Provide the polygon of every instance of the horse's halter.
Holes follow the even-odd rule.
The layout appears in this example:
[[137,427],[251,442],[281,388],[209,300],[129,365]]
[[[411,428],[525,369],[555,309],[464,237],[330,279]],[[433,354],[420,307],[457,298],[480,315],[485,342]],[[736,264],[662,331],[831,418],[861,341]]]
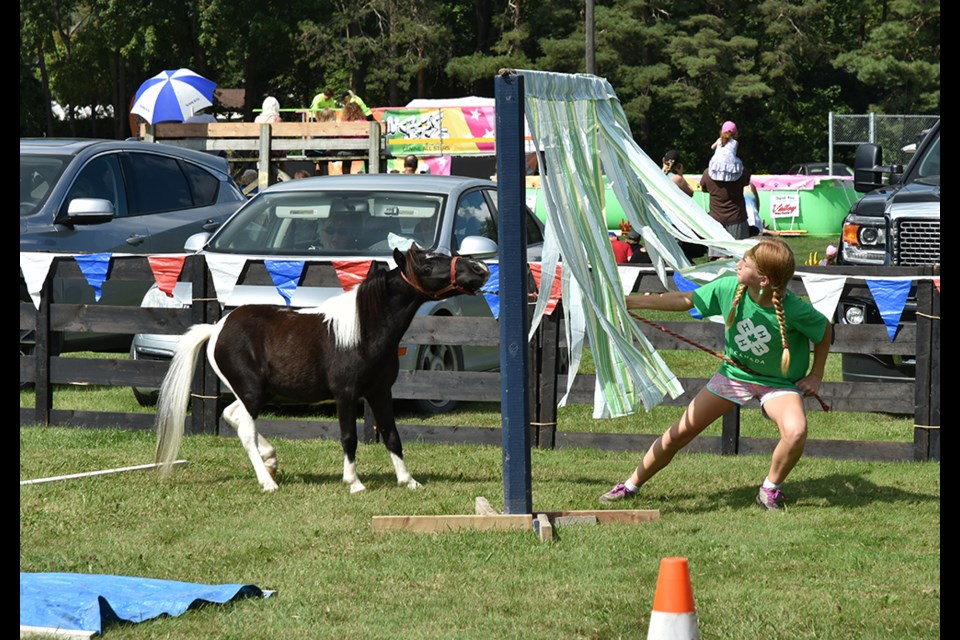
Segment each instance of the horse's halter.
[[431,292],[423,288],[418,279],[414,277],[408,277],[405,271],[401,271],[401,275],[404,280],[417,291],[429,298],[434,299],[441,299],[460,294],[475,295],[475,292],[466,289],[456,282],[456,266],[460,256],[455,256],[451,258],[450,277],[450,283],[445,287],[437,291]]

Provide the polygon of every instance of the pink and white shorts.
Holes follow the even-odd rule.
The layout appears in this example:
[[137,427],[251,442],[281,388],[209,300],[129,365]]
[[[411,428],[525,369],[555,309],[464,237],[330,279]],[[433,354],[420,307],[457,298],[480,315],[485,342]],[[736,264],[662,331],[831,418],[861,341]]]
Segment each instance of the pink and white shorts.
[[742,406],[755,397],[759,400],[761,407],[769,400],[788,394],[802,395],[798,389],[788,388],[781,388],[746,382],[731,379],[717,372],[707,384],[706,388],[713,393],[738,405]]

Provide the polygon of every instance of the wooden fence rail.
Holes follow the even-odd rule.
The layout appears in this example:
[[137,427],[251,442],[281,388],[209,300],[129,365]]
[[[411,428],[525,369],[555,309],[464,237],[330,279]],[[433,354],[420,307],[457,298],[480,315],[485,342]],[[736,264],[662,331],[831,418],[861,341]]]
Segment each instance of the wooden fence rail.
[[[20,424],[153,429],[153,415],[53,409],[57,385],[159,386],[168,363],[148,360],[71,358],[57,356],[53,347],[59,331],[180,334],[193,323],[217,321],[223,315],[202,256],[188,257],[181,279],[192,283],[195,301],[189,309],[171,309],[65,304],[52,301],[52,280],[84,278],[74,260],[68,257],[55,259],[43,291],[39,310],[30,302],[20,302],[20,329],[36,331],[34,352],[20,357],[20,381],[35,386],[35,406],[20,408]],[[911,414],[915,416],[914,442],[808,441],[806,455],[875,460],[939,460],[939,294],[928,278],[917,284],[917,323],[904,324],[891,342],[883,325],[836,325],[833,352],[916,355],[916,382],[890,383],[824,383],[820,394],[834,411]],[[544,322],[530,350],[531,436],[535,447],[580,447],[642,451],[655,439],[653,435],[579,433],[564,430],[557,420],[556,400],[568,384],[560,368],[563,330],[559,312]],[[444,399],[500,402],[499,373],[402,371],[393,390],[396,399]],[[499,343],[499,326],[493,318],[417,317],[403,338],[407,344],[450,344],[497,347]],[[201,360],[193,391],[194,396],[187,431],[193,433],[220,433],[220,384],[212,370]],[[740,437],[738,409],[723,418],[722,436],[697,438],[690,450],[725,454],[766,453],[774,448],[776,440]],[[398,425],[404,438],[436,442],[501,445],[501,432],[496,428],[406,425]],[[257,422],[264,433],[293,438],[340,438],[335,421],[263,419]],[[722,350],[722,327],[718,324],[692,320],[663,322],[663,326],[717,351]],[[109,279],[152,281],[152,274],[144,257],[117,257],[113,259]],[[300,286],[340,286],[332,265],[308,262]],[[593,404],[595,377],[581,374],[576,377],[568,402]],[[694,349],[689,345],[641,323],[641,328],[657,349]],[[684,395],[663,401],[666,406],[683,406],[706,383],[706,379],[683,379]],[[271,284],[263,264],[251,261],[240,278],[243,284]],[[654,273],[645,270],[638,279],[634,290],[663,290]],[[895,275],[926,276],[939,273],[939,268],[903,268]],[[366,441],[376,439],[371,417],[367,411],[362,432]],[[857,270],[857,277],[893,275],[887,270]],[[806,399],[807,410],[820,411],[817,401]],[[847,284],[849,290],[866,287],[857,281]],[[795,279],[794,287],[803,294],[802,281]]]

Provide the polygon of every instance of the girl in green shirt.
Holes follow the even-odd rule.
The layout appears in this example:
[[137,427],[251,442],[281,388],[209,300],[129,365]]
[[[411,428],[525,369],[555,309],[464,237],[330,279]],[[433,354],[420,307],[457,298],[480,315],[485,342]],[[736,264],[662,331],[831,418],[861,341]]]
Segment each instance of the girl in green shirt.
[[[761,507],[770,510],[782,510],[785,497],[779,488],[802,455],[807,435],[807,425],[802,395],[815,395],[821,385],[832,333],[826,318],[787,288],[795,270],[795,258],[788,244],[777,238],[765,238],[746,253],[738,263],[736,277],[719,278],[693,291],[667,293],[657,296],[631,294],[626,299],[628,309],[647,309],[685,311],[695,307],[705,317],[719,315],[726,317],[725,356],[742,366],[726,363],[690,403],[679,420],[651,445],[640,464],[629,478],[600,497],[600,502],[609,503],[635,496],[641,486],[669,463],[680,450],[731,408],[757,398],[765,415],[776,423],[780,433],[768,473],[759,490],[756,500]],[[810,366],[809,342],[814,342],[814,358]]]

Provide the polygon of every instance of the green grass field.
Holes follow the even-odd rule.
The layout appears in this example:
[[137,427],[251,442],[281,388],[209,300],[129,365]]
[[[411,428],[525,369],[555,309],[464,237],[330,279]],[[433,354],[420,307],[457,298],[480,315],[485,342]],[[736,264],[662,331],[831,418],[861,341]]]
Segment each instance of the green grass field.
[[[213,584],[252,583],[277,592],[274,598],[203,607],[180,616],[108,629],[112,639],[222,638],[260,640],[266,637],[302,639],[638,638],[646,635],[661,557],[688,558],[701,638],[778,639],[940,638],[940,466],[935,463],[873,463],[803,458],[787,484],[788,511],[769,514],[752,501],[769,459],[681,453],[627,508],[659,509],[660,520],[634,525],[557,526],[553,543],[540,543],[532,532],[373,533],[371,523],[377,515],[470,514],[478,495],[503,508],[500,448],[406,443],[406,460],[423,486],[418,492],[396,487],[392,466],[382,445],[360,445],[359,472],[369,491],[351,496],[340,480],[342,456],[337,441],[278,441],[280,491],[263,494],[237,439],[194,435],[186,439],[180,456],[190,462],[164,483],[152,472],[136,472],[25,486],[20,489],[20,571],[133,575]],[[20,431],[20,480],[151,463],[154,443],[151,433],[32,427]],[[596,498],[635,466],[640,452],[618,454],[591,450],[532,451],[533,510],[596,509]]]

